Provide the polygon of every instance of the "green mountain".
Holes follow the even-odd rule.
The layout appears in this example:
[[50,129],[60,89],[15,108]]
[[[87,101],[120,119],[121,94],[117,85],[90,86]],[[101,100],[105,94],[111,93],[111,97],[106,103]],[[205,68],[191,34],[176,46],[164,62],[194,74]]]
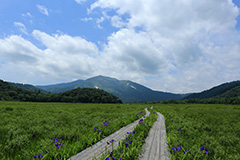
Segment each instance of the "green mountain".
[[90,78],[86,80],[80,80],[68,83],[56,84],[57,85],[39,86],[35,86],[37,87],[44,90],[54,93],[57,93],[80,87],[81,88],[94,88],[101,89],[114,95],[120,98],[122,101],[127,102],[139,102],[152,101],[156,101],[174,99],[181,99],[182,95],[178,94],[166,93],[167,92],[154,91],[144,86],[134,82],[126,80],[118,80],[114,78],[106,77],[102,76],[98,76],[96,77]]
[[26,90],[34,92],[47,93],[49,93],[47,91],[43,90],[33,86],[34,85],[27,84],[17,83],[7,82],[10,84],[16,87]]
[[225,83],[214,87],[208,90],[206,90],[202,92],[198,93],[194,93],[190,95],[183,98],[184,99],[192,99],[196,98],[198,99],[215,98],[224,98],[222,97],[231,98],[240,95],[240,81],[232,81],[234,82]]
[[31,98],[32,100],[32,98],[37,96],[37,92],[34,92],[26,90],[23,89],[12,85],[8,83],[1,80],[0,81],[0,100],[9,101],[30,101]]
[[[7,101],[18,101],[39,102],[69,102],[74,103],[78,102],[85,103],[122,103],[122,102],[119,98],[114,95],[102,90],[93,88],[78,88],[70,90],[65,92],[57,93],[49,93],[41,92],[41,90],[40,89],[36,89],[30,85],[22,85],[17,84],[16,86],[7,82],[0,80],[0,100]],[[30,89],[35,91],[29,91]],[[19,86],[21,87],[16,87]]]
[[240,97],[240,85],[237,86],[221,94],[214,97],[212,98],[227,98]]

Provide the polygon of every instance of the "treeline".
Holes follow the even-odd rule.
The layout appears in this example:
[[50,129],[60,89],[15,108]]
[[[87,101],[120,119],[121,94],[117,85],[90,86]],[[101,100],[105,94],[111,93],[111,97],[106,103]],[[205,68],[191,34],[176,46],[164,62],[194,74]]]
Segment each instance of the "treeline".
[[117,97],[116,96],[99,89],[87,88],[79,88],[75,89],[65,92],[55,94],[51,93],[43,93],[39,91],[35,92],[30,91],[26,90],[13,86],[8,83],[1,80],[0,81],[0,100],[3,101],[17,101],[38,102],[59,102],[80,103],[122,103],[122,101]]
[[228,98],[230,97],[226,97],[222,98],[216,98],[200,99],[192,99],[176,100],[166,100],[150,102],[146,102],[146,103],[153,104],[225,104],[240,105],[240,97],[236,97]]

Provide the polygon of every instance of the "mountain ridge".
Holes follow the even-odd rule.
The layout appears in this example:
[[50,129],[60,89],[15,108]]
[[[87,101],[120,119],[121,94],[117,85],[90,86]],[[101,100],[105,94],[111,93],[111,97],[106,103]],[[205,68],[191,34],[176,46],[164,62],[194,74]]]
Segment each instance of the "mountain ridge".
[[102,89],[110,93],[115,95],[125,102],[139,102],[152,101],[156,101],[174,99],[181,99],[183,95],[179,94],[175,94],[166,92],[156,91],[153,90],[135,82],[133,82],[129,80],[119,80],[117,79],[100,75],[95,77],[89,78],[85,80],[79,80],[72,82],[61,84],[42,86],[34,86],[36,87],[53,93],[57,93],[65,91],[79,87],[82,88],[97,88]]

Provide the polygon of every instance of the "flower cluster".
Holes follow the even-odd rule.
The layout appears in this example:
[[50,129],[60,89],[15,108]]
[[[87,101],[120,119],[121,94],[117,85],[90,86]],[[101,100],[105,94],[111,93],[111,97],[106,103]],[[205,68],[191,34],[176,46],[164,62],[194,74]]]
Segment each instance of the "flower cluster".
[[142,118],[139,120],[139,124],[142,123],[143,119]]
[[178,131],[182,131],[181,127],[180,129],[179,127]]
[[129,141],[125,143],[125,144],[126,149],[129,145],[130,144],[132,144],[132,141]]
[[66,146],[65,145],[64,143],[59,143],[63,140],[61,139],[55,139],[54,143],[57,143],[55,144],[58,149],[62,146]]
[[103,126],[107,126],[108,127],[109,126],[109,122],[104,122]]
[[207,154],[211,152],[206,148],[203,146],[199,149],[202,151],[205,150],[205,154]]
[[[116,160],[113,155],[113,152],[111,152],[109,157],[108,157],[104,160]],[[119,158],[118,160],[125,160],[120,158]]]
[[34,158],[43,158],[43,157],[40,153],[38,156],[34,156]]
[[136,117],[142,113],[144,112],[142,111],[140,112],[135,115]]
[[181,146],[176,146],[178,147],[173,147],[172,146],[171,151],[174,150],[174,152],[179,151],[182,149]]
[[113,139],[110,141],[106,143],[109,144],[115,142],[115,140]]

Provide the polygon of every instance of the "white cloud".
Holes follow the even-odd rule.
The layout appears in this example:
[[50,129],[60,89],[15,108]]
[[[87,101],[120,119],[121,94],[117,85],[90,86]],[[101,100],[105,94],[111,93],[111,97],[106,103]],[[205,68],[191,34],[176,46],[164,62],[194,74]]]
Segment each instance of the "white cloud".
[[76,2],[80,4],[85,2],[86,1],[88,0],[75,0]]
[[20,22],[14,22],[14,26],[18,28],[19,28],[20,31],[25,34],[29,34],[27,32],[27,30],[24,24]]
[[32,17],[31,13],[27,12],[26,14],[22,14],[23,17]]
[[36,5],[40,12],[45,15],[48,16],[49,16],[48,10],[45,6],[41,5]]
[[[211,1],[205,0],[197,2],[189,0],[171,1],[173,0],[163,0],[160,2],[156,0],[118,0],[114,1],[110,0],[99,0],[92,4],[90,10],[93,11],[98,7],[104,12],[113,10],[117,13],[111,17],[112,22],[112,26],[120,28],[118,32],[110,37],[107,46],[107,53],[111,52],[114,59],[119,58],[119,69],[121,65],[129,76],[135,71],[139,75],[134,77],[149,76],[153,76],[153,82],[141,81],[148,85],[161,90],[180,92],[197,91],[204,89],[215,84],[232,80],[240,79],[239,65],[238,64],[239,60],[236,56],[240,41],[239,32],[235,29],[236,19],[239,14],[239,9],[233,4],[231,0],[213,0]],[[130,16],[125,24],[122,23],[121,18],[126,14]],[[236,48],[230,53],[234,53],[229,57],[230,48]],[[127,29],[120,29],[125,26]]]
[[[218,84],[229,81],[240,79],[240,37],[239,31],[235,29],[236,19],[239,14],[239,9],[229,0],[203,0],[199,1],[183,0],[163,0],[160,2],[156,0],[98,0],[91,5],[90,9],[94,15],[100,15],[96,20],[99,28],[105,20],[110,20],[112,26],[118,28],[116,32],[111,34],[100,52],[95,44],[86,40],[81,37],[74,37],[64,34],[50,35],[44,32],[37,30],[33,31],[32,35],[47,47],[45,50],[41,50],[28,41],[18,36],[11,36],[4,39],[0,39],[0,55],[7,62],[3,65],[6,70],[18,73],[26,73],[35,84],[44,83],[49,83],[49,79],[60,82],[64,81],[68,81],[74,78],[87,78],[100,74],[115,77],[121,79],[127,79],[141,83],[151,88],[166,91],[183,93],[203,90]],[[83,17],[82,21],[88,21],[93,19]],[[0,76],[4,77],[4,73],[0,70]],[[34,74],[40,75],[35,79]],[[15,70],[13,66],[14,61]]]
[[119,28],[121,28],[127,25],[126,24],[126,23],[123,22],[121,17],[114,15],[116,16],[111,17],[111,20],[112,26]]
[[81,21],[88,22],[88,21],[92,21],[93,19],[90,17],[84,17],[86,18],[81,18]]

